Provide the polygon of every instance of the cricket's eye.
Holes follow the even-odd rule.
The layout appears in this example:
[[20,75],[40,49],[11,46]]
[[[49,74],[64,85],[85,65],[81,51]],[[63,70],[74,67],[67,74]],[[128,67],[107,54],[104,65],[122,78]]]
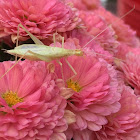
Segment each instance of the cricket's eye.
[[79,56],[83,56],[83,54],[84,54],[82,50],[75,50],[76,55]]

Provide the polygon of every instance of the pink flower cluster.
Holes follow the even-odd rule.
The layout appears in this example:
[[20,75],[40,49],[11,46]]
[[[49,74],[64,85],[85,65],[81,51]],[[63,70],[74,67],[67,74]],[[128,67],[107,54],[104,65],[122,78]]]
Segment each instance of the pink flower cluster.
[[[78,11],[75,10],[77,9],[72,8],[66,3],[65,3],[61,0],[51,0],[51,2],[48,0],[43,0],[39,1],[35,0],[36,1],[30,0],[23,0],[25,1],[19,0],[2,0],[0,3],[0,33],[1,31],[0,37],[5,36],[12,35],[12,40],[14,40],[16,35],[17,35],[17,28],[19,23],[20,23],[28,29],[28,30],[39,38],[42,39],[46,38],[51,35],[55,32],[63,32],[71,30],[78,26],[80,20],[78,17]],[[25,38],[22,38],[27,36],[27,34],[21,28],[19,31],[22,40]]]
[[[5,40],[5,43],[10,44],[10,36],[13,42],[17,39],[17,28],[19,23],[26,27],[29,32],[43,41],[44,44],[51,46],[61,47],[62,36],[64,39],[64,48],[73,50],[78,49],[84,53],[83,56],[72,56],[60,58],[58,64],[55,60],[49,63],[42,61],[34,61],[26,60],[18,62],[9,72],[8,70],[16,63],[13,61],[8,61],[0,62],[0,132],[0,140],[140,140],[140,59],[140,43],[135,32],[121,20],[104,9],[100,4],[100,0],[76,0],[39,0],[1,0],[0,5],[0,40]],[[19,29],[19,41],[30,39],[23,29]],[[56,32],[56,40],[53,44],[52,36]]]

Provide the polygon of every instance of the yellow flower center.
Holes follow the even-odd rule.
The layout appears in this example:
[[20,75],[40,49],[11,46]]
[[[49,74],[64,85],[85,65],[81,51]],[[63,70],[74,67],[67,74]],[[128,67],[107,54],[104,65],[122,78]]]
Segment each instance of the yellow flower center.
[[23,99],[18,97],[17,93],[15,92],[9,91],[7,92],[3,94],[2,93],[2,97],[10,107],[11,107],[16,104],[24,101],[23,100]]
[[71,79],[67,81],[67,85],[69,89],[70,88],[74,90],[76,92],[78,92],[82,89],[78,83],[73,81]]

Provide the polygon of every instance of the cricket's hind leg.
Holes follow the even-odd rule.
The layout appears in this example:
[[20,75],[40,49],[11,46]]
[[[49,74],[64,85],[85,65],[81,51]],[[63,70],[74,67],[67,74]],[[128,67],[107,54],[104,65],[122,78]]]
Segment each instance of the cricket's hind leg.
[[18,31],[20,26],[30,37],[34,42],[36,44],[40,45],[44,45],[42,42],[31,33],[20,23],[18,26]]
[[[17,31],[17,35],[16,44],[16,48],[19,44],[19,30],[20,26],[18,24]],[[15,61],[17,62],[18,61],[17,58],[17,54],[15,54]]]

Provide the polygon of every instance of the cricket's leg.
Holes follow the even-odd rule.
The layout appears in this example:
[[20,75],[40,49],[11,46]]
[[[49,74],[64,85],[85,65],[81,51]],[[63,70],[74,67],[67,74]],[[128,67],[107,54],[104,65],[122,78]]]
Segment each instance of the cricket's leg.
[[64,58],[66,62],[74,74],[73,76],[68,79],[70,79],[74,78],[77,74],[77,72],[75,70],[66,58]]
[[56,33],[54,33],[53,36],[54,47],[56,47]]
[[21,27],[31,38],[34,42],[36,44],[40,45],[44,45],[42,42],[31,33],[20,23],[18,26],[18,28]]
[[62,37],[62,48],[64,48],[64,37]]
[[18,61],[16,61],[4,74],[0,77],[0,81],[11,69],[13,69],[18,62],[23,58],[24,58],[24,56],[29,52],[27,51],[24,55],[19,58]]
[[[20,44],[18,43],[19,41],[19,24],[17,30],[17,34],[16,47]],[[15,55],[15,61],[17,61],[17,55]]]
[[62,78],[65,86],[64,75],[62,64],[61,62],[57,60],[57,62],[60,66],[61,68],[61,70]]

